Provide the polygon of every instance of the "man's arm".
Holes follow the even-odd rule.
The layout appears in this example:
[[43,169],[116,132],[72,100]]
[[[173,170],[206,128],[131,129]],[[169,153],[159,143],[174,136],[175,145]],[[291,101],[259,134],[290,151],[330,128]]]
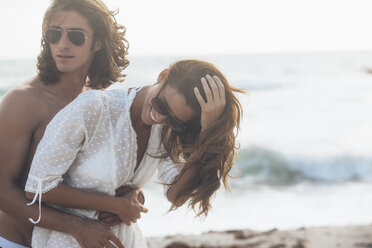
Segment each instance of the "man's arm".
[[[28,201],[25,196],[23,189],[16,185],[20,177],[26,168],[24,168],[30,148],[32,135],[42,119],[42,112],[38,112],[42,107],[37,99],[23,89],[16,89],[6,95],[2,100],[0,107],[0,206],[0,210],[11,216],[21,222],[28,222],[28,218],[34,218],[38,216],[38,206],[27,206]],[[47,207],[43,207],[43,217],[38,226],[67,233],[75,237],[83,247],[104,247],[96,244],[105,244],[110,239],[120,247],[124,247],[106,226],[98,222],[84,220],[78,217],[66,214]]]

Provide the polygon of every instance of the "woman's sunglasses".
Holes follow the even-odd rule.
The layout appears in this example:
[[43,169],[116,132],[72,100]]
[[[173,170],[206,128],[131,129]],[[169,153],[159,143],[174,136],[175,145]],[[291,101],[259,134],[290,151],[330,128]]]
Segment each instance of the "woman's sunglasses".
[[169,107],[163,102],[159,96],[155,96],[151,101],[152,106],[158,113],[162,115],[167,116],[166,123],[167,126],[173,130],[179,132],[181,132],[185,130],[185,123],[173,115],[169,109]]
[[54,44],[58,42],[66,31],[68,39],[71,43],[77,46],[80,46],[84,44],[86,39],[88,36],[81,30],[65,30],[57,28],[48,28],[45,33],[45,39],[48,44]]

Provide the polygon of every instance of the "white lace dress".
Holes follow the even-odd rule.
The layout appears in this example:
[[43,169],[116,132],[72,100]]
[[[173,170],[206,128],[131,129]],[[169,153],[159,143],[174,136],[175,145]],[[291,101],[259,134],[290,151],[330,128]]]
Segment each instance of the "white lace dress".
[[[161,146],[160,137],[162,125],[153,125],[146,152],[137,170],[134,171],[137,159],[137,147],[136,134],[132,126],[130,118],[130,107],[136,94],[136,90],[128,92],[128,88],[102,91],[91,90],[83,93],[58,113],[47,127],[43,138],[39,144],[32,163],[28,179],[24,191],[36,193],[33,204],[37,197],[50,190],[57,186],[62,181],[70,186],[92,192],[100,192],[109,195],[115,195],[115,190],[123,185],[133,185],[142,188],[152,177],[157,169],[160,181],[166,183],[172,182],[179,172],[179,168],[168,159],[161,159],[155,158],[149,155],[158,155]],[[34,227],[31,247],[36,248],[81,247],[71,235],[38,227]],[[146,241],[137,225],[133,224],[129,226],[122,224],[112,227],[112,231],[124,244],[126,248],[138,248],[147,247]],[[67,212],[77,215],[95,219],[95,211],[89,210],[60,208]],[[39,212],[39,221],[43,213]]]

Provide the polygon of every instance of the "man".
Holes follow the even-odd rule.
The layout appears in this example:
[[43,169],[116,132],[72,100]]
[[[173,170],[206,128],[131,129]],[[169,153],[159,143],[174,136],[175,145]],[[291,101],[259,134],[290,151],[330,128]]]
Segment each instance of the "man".
[[[37,205],[25,206],[28,202],[23,191],[34,153],[47,125],[54,115],[83,91],[90,88],[103,89],[117,81],[122,81],[125,76],[121,72],[129,63],[126,58],[128,45],[124,37],[125,31],[124,27],[116,23],[113,13],[99,0],[54,0],[44,16],[43,25],[42,49],[38,59],[38,76],[14,88],[4,97],[0,105],[0,211],[0,247],[4,248],[13,247],[25,247],[31,245],[32,224],[27,218],[37,219],[39,211]],[[51,208],[43,206],[43,217],[38,224],[39,226],[67,233],[74,236],[82,247],[114,247],[111,241],[119,247],[124,247],[105,224],[92,220],[88,220],[66,214]]]

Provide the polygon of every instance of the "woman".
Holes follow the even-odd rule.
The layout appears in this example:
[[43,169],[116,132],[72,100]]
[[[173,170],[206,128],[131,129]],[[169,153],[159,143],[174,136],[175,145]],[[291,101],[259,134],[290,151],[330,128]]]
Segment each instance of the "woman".
[[[121,89],[102,91],[87,91],[58,113],[48,126],[35,154],[25,189],[29,198],[33,198],[33,203],[37,200],[62,207],[64,211],[90,218],[96,218],[95,211],[104,211],[117,214],[125,223],[111,227],[113,231],[126,247],[146,247],[146,242],[135,222],[141,212],[148,212],[139,201],[121,197],[114,197],[116,189],[123,185],[129,185],[140,188],[151,179],[157,169],[160,180],[165,185],[166,195],[176,209],[188,200],[191,207],[200,215],[207,215],[210,208],[210,198],[220,186],[221,180],[228,189],[228,175],[233,165],[236,131],[239,126],[242,107],[232,91],[243,92],[230,86],[220,71],[210,63],[196,60],[183,60],[175,63],[160,73],[157,84],[133,90]],[[35,227],[33,235],[32,247],[79,247],[77,241],[67,234]],[[131,193],[131,199],[137,199],[137,190]],[[105,247],[114,247],[111,243],[107,242]]]

